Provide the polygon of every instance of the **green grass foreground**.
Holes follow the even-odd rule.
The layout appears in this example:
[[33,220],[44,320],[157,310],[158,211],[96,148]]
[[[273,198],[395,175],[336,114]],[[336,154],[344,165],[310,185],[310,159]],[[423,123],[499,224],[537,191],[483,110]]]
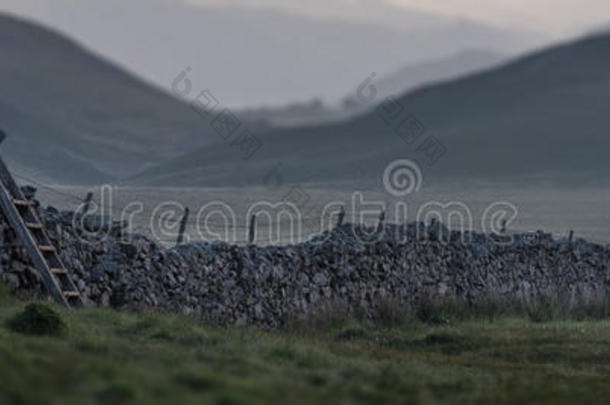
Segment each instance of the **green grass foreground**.
[[512,317],[459,321],[441,326],[414,321],[395,326],[367,325],[355,322],[330,322],[275,332],[266,332],[251,328],[220,329],[200,325],[188,317],[130,313],[99,309],[72,311],[49,305],[60,316],[63,326],[55,336],[39,336],[14,332],[11,325],[23,318],[24,303],[3,295],[0,299],[0,404],[167,403],[179,404],[302,403],[546,403],[604,403],[610,396],[610,321],[554,321],[542,323]]

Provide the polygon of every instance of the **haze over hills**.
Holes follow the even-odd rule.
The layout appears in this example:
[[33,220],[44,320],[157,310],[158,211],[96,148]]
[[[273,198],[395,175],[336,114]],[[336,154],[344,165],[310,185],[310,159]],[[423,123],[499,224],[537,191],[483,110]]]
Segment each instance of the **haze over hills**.
[[163,88],[168,88],[173,78],[187,66],[192,66],[191,76],[195,87],[209,88],[223,104],[232,108],[279,107],[296,101],[320,98],[328,102],[337,101],[353,88],[372,71],[382,75],[421,61],[446,57],[464,48],[492,49],[505,54],[516,54],[549,41],[544,35],[525,31],[497,28],[482,23],[392,6],[376,0],[349,2],[334,0],[308,0],[307,4],[326,9],[336,8],[330,15],[300,14],[281,7],[258,7],[220,2],[213,2],[196,5],[192,2],[169,0],[54,0],[52,8],[46,0],[20,0],[16,7],[22,13],[66,32],[83,44]]
[[[433,84],[437,82],[444,81],[491,68],[500,64],[509,58],[493,51],[478,49],[466,49],[449,56],[432,60],[424,61],[420,63],[406,66],[388,75],[378,78],[375,83],[378,98],[382,99],[389,96],[401,95],[420,86]],[[360,106],[355,91],[344,99],[344,104],[357,110],[365,106]]]
[[[391,96],[403,94],[420,86],[456,78],[492,67],[508,58],[494,51],[466,49],[448,57],[426,61],[413,65],[406,66],[395,72],[378,78],[376,84],[378,100]],[[359,102],[355,90],[344,97],[340,106],[331,105],[318,98],[312,100],[308,102],[292,103],[284,107],[272,108],[255,108],[240,110],[238,116],[252,122],[263,120],[273,127],[280,128],[329,123],[340,121],[364,112],[372,107],[369,102],[363,105]]]
[[[218,136],[211,126],[184,103],[126,73],[51,30],[8,16],[0,16],[0,83],[4,91],[0,95],[0,124],[10,136],[2,147],[3,154],[14,168],[43,180],[90,184],[132,177],[135,184],[170,185],[241,185],[260,184],[271,169],[281,163],[284,182],[334,182],[352,179],[377,179],[390,158],[405,157],[418,158],[416,145],[407,145],[375,111],[345,122],[329,125],[312,125],[292,130],[269,130],[260,136],[263,145],[251,159],[244,160],[239,148]],[[607,169],[607,162],[600,156],[609,120],[602,114],[608,95],[607,34],[539,52],[500,68],[454,81],[421,88],[399,99],[405,114],[413,114],[426,129],[425,136],[435,136],[448,151],[434,167],[426,169],[426,177],[455,177],[516,176],[522,173],[536,174],[602,172]],[[373,82],[377,90],[377,100],[367,100],[371,109],[382,100],[388,82],[380,76]],[[438,64],[418,71],[440,78],[451,73]],[[255,123],[245,124],[254,132],[264,130]],[[494,56],[486,55],[481,63],[493,63]],[[477,59],[467,56],[465,66]]]
[[204,145],[209,127],[201,124],[200,117],[184,104],[91,54],[75,43],[49,29],[4,15],[0,15],[0,126],[10,135],[2,146],[3,155],[16,166],[39,177],[73,183],[88,183],[104,181],[138,171],[162,160],[176,156],[194,146]]
[[[3,154],[15,170],[44,180],[69,184],[95,184],[130,176],[193,149],[218,140],[218,134],[183,102],[154,87],[94,54],[54,30],[12,16],[0,14],[0,84],[3,90],[0,94],[0,127],[8,133],[9,137],[2,146]],[[245,115],[244,121],[252,121],[247,127],[255,132],[270,128],[264,118],[284,114],[280,108],[278,115],[275,111]],[[199,91],[198,82],[192,77],[194,91]],[[311,122],[318,119],[317,115],[305,118]],[[359,26],[353,26],[355,35]],[[357,35],[366,35],[366,30]]]
[[610,170],[607,152],[610,142],[610,116],[606,113],[610,97],[610,34],[579,40],[532,54],[498,68],[454,81],[421,88],[398,99],[400,106],[400,117],[414,116],[426,131],[418,142],[432,136],[443,144],[446,152],[433,166],[427,165],[425,157],[417,143],[409,145],[395,131],[396,120],[386,123],[376,111],[344,123],[271,132],[260,136],[264,146],[249,160],[245,161],[225,142],[194,151],[133,178],[135,184],[194,186],[259,185],[265,183],[271,170],[279,165],[283,182],[300,184],[310,182],[331,184],[355,178],[378,180],[389,161],[398,158],[411,158],[420,162],[427,180],[478,179],[488,180],[509,179],[523,181],[527,178],[538,177],[560,184],[581,179],[606,180]]

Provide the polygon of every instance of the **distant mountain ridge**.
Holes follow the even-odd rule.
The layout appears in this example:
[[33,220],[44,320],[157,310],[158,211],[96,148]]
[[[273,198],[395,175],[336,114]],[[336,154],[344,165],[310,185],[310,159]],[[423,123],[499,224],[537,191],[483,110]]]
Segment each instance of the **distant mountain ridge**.
[[[418,87],[457,78],[463,75],[470,74],[493,67],[508,59],[508,57],[492,51],[484,50],[467,49],[447,57],[426,61],[413,65],[409,65],[389,75],[378,77],[375,83],[378,102],[389,96],[401,95]],[[340,106],[331,105],[318,98],[302,103],[293,103],[281,108],[253,108],[240,110],[238,115],[253,122],[259,121],[275,128],[287,128],[301,126],[326,124],[345,120],[369,110],[376,105],[370,103],[362,104],[358,100],[355,90],[343,98]]]
[[[146,170],[189,151],[219,141],[218,133],[185,103],[137,78],[53,30],[32,22],[0,13],[0,126],[9,136],[0,149],[11,166],[20,172],[46,181],[70,184],[91,184],[114,181]],[[254,114],[248,126],[253,132],[269,129],[269,125]],[[205,85],[193,79],[194,86]]]
[[98,58],[71,41],[49,29],[9,16],[0,13],[0,126],[9,136],[1,148],[5,159],[29,173],[36,173],[43,178],[71,183],[87,183],[107,181],[140,170],[204,144],[211,131],[187,105]]
[[[447,57],[426,61],[416,64],[406,66],[391,74],[377,78],[375,85],[377,92],[377,100],[390,96],[399,96],[421,86],[429,86],[438,82],[456,79],[464,75],[468,75],[491,68],[498,65],[502,62],[508,60],[508,57],[493,51],[478,49],[465,49]],[[356,94],[352,93],[343,100],[345,105],[352,105],[355,110],[372,106],[360,106]]]
[[[519,53],[548,42],[549,38],[540,33],[494,27],[483,23],[396,6],[377,0],[346,2],[342,0],[306,0],[297,9],[316,7],[336,8],[333,13],[313,14],[288,10],[284,7],[270,5],[268,1],[245,1],[240,5],[230,1],[138,0],[54,0],[50,7],[26,6],[41,0],[22,0],[24,13],[57,28],[104,55],[166,89],[173,78],[188,65],[192,67],[191,78],[198,87],[210,88],[224,104],[234,109],[268,106],[277,107],[299,100],[320,98],[330,103],[338,100],[372,70],[382,75],[409,64],[445,57],[464,48],[493,49],[506,54]],[[358,9],[358,19],[348,16]],[[248,6],[247,3],[259,3],[260,7]]]
[[387,122],[378,110],[352,120],[332,125],[314,126],[271,132],[260,136],[264,146],[254,159],[246,162],[238,160],[222,143],[197,150],[145,172],[131,180],[133,184],[185,186],[262,185],[268,172],[281,163],[282,177],[286,183],[314,183],[331,184],[352,179],[379,181],[383,168],[393,159],[408,158],[418,161],[424,170],[426,180],[483,179],[487,180],[541,178],[558,183],[576,181],[604,181],[610,174],[610,162],[607,157],[610,141],[610,117],[607,113],[610,100],[610,35],[606,34],[586,38],[533,53],[496,68],[453,81],[424,87],[398,98],[394,110],[415,118],[425,132],[420,140],[432,139],[441,143],[446,153],[432,165],[428,163],[417,143],[409,145],[396,131],[397,121]]

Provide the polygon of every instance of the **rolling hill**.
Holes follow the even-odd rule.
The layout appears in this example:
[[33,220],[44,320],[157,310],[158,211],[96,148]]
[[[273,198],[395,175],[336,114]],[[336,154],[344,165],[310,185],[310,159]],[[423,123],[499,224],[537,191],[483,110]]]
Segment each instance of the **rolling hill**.
[[545,34],[501,28],[470,20],[409,8],[393,6],[390,2],[376,0],[352,1],[336,0],[280,1],[106,0],[53,0],[53,6],[42,7],[39,0],[19,0],[21,13],[68,33],[82,43],[163,88],[167,88],[173,77],[187,66],[193,67],[191,74],[193,82],[211,89],[230,108],[246,108],[266,106],[280,107],[291,102],[319,97],[333,102],[351,90],[368,72],[389,73],[408,64],[445,57],[465,48],[492,49],[502,53],[520,53],[550,40]]
[[[481,71],[490,69],[509,59],[509,58],[493,51],[478,49],[464,49],[452,55],[437,59],[427,60],[416,64],[408,65],[390,74],[378,78],[375,84],[377,91],[377,98],[380,99],[391,96],[397,96],[416,89],[422,86],[455,79]],[[352,105],[356,111],[362,107],[366,108],[371,106],[360,106],[355,90],[344,99],[344,106]]]
[[2,146],[3,155],[16,170],[44,179],[69,183],[93,183],[106,181],[142,170],[165,159],[177,156],[193,147],[204,145],[207,137],[212,137],[212,130],[201,122],[201,118],[186,105],[96,56],[59,34],[41,26],[9,16],[0,15],[0,126],[9,136]]
[[[450,56],[406,66],[390,74],[382,76],[376,81],[377,95],[378,100],[384,97],[405,93],[418,87],[452,79],[496,66],[508,58],[492,51],[467,49]],[[304,103],[293,103],[281,108],[252,108],[240,110],[238,116],[251,122],[262,121],[275,128],[284,128],[335,123],[366,112],[372,107],[371,103],[363,105],[359,103],[355,89],[342,99],[341,105],[333,106],[328,105],[318,98]]]
[[[210,125],[184,103],[93,53],[58,32],[35,23],[0,13],[0,126],[9,136],[2,146],[3,155],[16,173],[22,173],[48,182],[68,184],[97,184],[131,176],[194,149],[222,140]],[[244,122],[253,121],[247,126],[255,132],[268,129],[266,115],[254,113],[244,118],[238,113]],[[366,36],[373,28],[351,23],[351,32]],[[329,29],[332,22],[317,22]],[[201,85],[193,76],[194,87]],[[254,14],[259,17],[266,15],[263,11]],[[333,65],[332,60],[326,60],[326,65]],[[209,30],[218,26],[210,23]],[[400,35],[395,35],[396,44]]]
[[[449,180],[463,178],[487,180],[541,178],[560,183],[585,179],[591,181],[607,179],[610,169],[606,151],[610,145],[610,117],[607,112],[610,95],[610,35],[605,34],[582,39],[534,53],[494,69],[457,80],[425,87],[397,98],[400,119],[413,116],[426,130],[418,141],[410,145],[400,137],[395,129],[398,117],[386,123],[378,110],[344,123],[270,132],[260,136],[263,146],[254,157],[246,161],[227,143],[220,143],[196,150],[130,179],[135,184],[185,186],[201,185],[212,186],[265,184],[266,177],[274,167],[280,167],[283,183],[320,183],[331,184],[351,179],[378,180],[389,161],[398,158],[410,158],[420,162],[426,179]],[[435,164],[427,164],[424,152],[431,136],[442,143],[445,153]]]

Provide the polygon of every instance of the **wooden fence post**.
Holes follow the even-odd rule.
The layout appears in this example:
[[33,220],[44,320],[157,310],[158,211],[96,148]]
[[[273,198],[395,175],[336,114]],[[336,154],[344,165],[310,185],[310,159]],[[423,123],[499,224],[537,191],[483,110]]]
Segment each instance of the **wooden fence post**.
[[253,244],[254,243],[255,235],[256,220],[256,216],[257,215],[253,214],[250,219],[249,232],[249,244]]
[[345,210],[343,206],[342,205],[340,212],[339,212],[336,226],[340,228],[343,224],[345,215]]
[[176,245],[180,245],[183,242],[184,238],[184,232],[185,232],[189,214],[189,207],[185,208],[183,216],[181,220],[178,237],[177,240]]
[[384,226],[385,215],[385,211],[383,209],[380,213],[378,222],[377,231],[378,233],[381,232]]
[[570,230],[568,240],[569,245],[571,248],[573,241],[574,231],[572,230]]
[[81,213],[82,215],[86,215],[90,208],[90,206],[93,196],[93,192],[88,192],[84,200],[84,204]]

